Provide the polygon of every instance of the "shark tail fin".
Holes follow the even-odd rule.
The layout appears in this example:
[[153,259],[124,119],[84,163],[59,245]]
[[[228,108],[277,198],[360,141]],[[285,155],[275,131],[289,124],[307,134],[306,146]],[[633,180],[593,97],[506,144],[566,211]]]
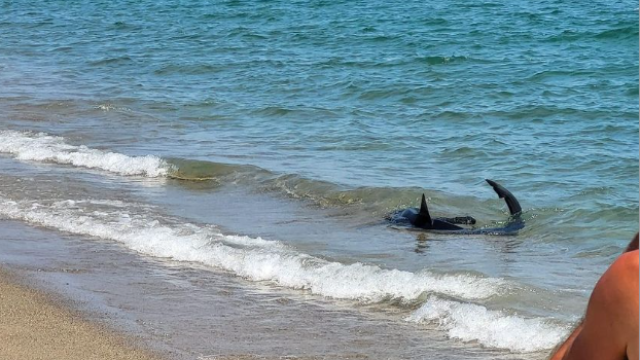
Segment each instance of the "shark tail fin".
[[487,183],[489,183],[500,198],[504,198],[507,205],[509,209],[511,215],[516,215],[521,213],[522,209],[518,201],[512,193],[508,190],[499,184],[492,180],[486,179]]
[[419,217],[423,219],[425,221],[429,223],[431,223],[432,222],[427,205],[425,194],[423,192],[422,196],[420,209],[419,213]]

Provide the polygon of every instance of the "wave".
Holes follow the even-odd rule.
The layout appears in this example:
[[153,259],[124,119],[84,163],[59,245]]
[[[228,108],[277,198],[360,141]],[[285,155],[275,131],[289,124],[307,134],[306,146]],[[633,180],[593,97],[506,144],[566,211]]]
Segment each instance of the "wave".
[[565,326],[541,318],[525,318],[514,315],[507,315],[500,311],[493,311],[479,305],[440,299],[431,295],[421,307],[404,320],[419,323],[430,322],[436,324],[447,331],[450,338],[456,339],[466,342],[476,341],[488,347],[507,349],[518,352],[532,352],[544,350],[551,348],[557,344],[559,339],[563,339],[567,336],[569,329]]
[[466,56],[424,56],[419,58],[422,61],[429,65],[439,65],[464,62],[470,59]]
[[0,153],[14,154],[17,160],[51,163],[75,166],[79,168],[93,169],[123,176],[139,176],[153,178],[162,178],[179,180],[178,185],[185,181],[207,181],[216,185],[233,184],[255,188],[260,191],[276,193],[297,200],[309,201],[320,207],[347,208],[368,214],[368,218],[374,217],[382,220],[385,215],[399,208],[414,206],[419,203],[419,196],[425,192],[432,203],[436,205],[440,214],[447,215],[454,215],[471,213],[481,221],[495,217],[496,200],[482,200],[465,196],[445,194],[437,191],[413,187],[396,188],[392,187],[369,187],[349,188],[330,182],[310,179],[294,174],[280,174],[251,165],[229,164],[198,160],[175,158],[162,158],[151,155],[141,156],[130,156],[114,152],[95,149],[82,145],[72,145],[65,142],[64,138],[41,133],[0,130]]
[[[102,171],[123,176],[137,176],[180,180],[177,184],[187,184],[182,181],[208,181],[216,185],[233,184],[247,186],[261,191],[279,194],[294,199],[309,201],[320,207],[345,208],[367,214],[369,218],[373,217],[381,219],[387,214],[400,208],[417,206],[421,193],[425,193],[430,201],[442,216],[472,214],[482,223],[494,220],[504,204],[494,196],[489,187],[484,187],[485,194],[490,195],[489,199],[445,193],[431,189],[415,187],[366,187],[350,188],[331,182],[311,179],[295,174],[280,174],[253,165],[220,163],[207,161],[177,158],[163,158],[151,155],[133,156],[66,143],[64,138],[41,133],[0,130],[0,153],[12,154],[19,160],[61,164]],[[588,217],[626,219],[637,213],[637,208],[623,203],[602,203],[597,211],[578,208],[567,213],[566,221]],[[536,213],[527,216],[541,223],[557,216],[535,208]],[[467,147],[451,150],[456,153],[469,151]],[[574,214],[576,210],[588,212],[585,214]]]
[[628,23],[630,24],[620,23],[615,27],[600,31],[586,31],[564,30],[563,32],[549,36],[544,40],[551,42],[560,42],[577,41],[593,39],[610,41],[621,40],[637,40],[638,36],[638,28],[636,24]]
[[[472,200],[467,196],[445,194],[439,191],[415,187],[369,187],[365,186],[354,188],[347,187],[327,181],[311,179],[295,174],[280,174],[251,165],[228,164],[205,161],[171,158],[165,159],[171,166],[170,177],[187,180],[204,179],[215,181],[220,184],[240,184],[256,187],[263,191],[282,194],[290,198],[310,201],[321,207],[360,207],[370,215],[382,215],[399,208],[418,205],[421,193],[426,193],[430,201],[439,204],[446,204],[446,211],[457,214],[461,211],[469,211],[469,204],[477,203],[478,209],[471,209],[477,214],[484,214],[489,207],[485,201],[477,199]],[[487,193],[491,193],[490,188],[486,188]]]
[[619,24],[622,26],[597,33],[594,37],[598,39],[611,40],[624,40],[629,39],[637,41],[638,35],[639,34],[637,25],[630,24],[628,27],[623,24]]
[[92,169],[98,169],[120,175],[130,176],[161,177],[167,175],[170,169],[170,165],[160,158],[150,155],[134,157],[122,154],[94,149],[82,145],[78,146],[65,143],[63,138],[40,133],[20,132],[3,129],[0,133],[0,152],[12,154],[19,160],[65,164]]
[[[407,206],[417,203],[419,195],[426,190],[415,188],[380,188],[376,187],[346,188],[334,183],[309,179],[293,174],[279,174],[251,165],[228,164],[205,161],[175,158],[161,158],[153,155],[139,156],[130,156],[114,152],[95,149],[82,145],[72,145],[65,142],[64,138],[41,133],[0,130],[0,153],[14,154],[17,160],[54,163],[104,171],[123,176],[161,177],[189,181],[212,181],[222,184],[230,183],[256,186],[265,191],[278,192],[292,198],[310,200],[322,207],[333,206],[364,205],[375,213],[380,214],[401,206]],[[446,197],[430,190],[430,196],[435,199]],[[461,204],[469,201],[465,198],[459,198]]]
[[281,242],[243,236],[224,235],[212,227],[178,222],[167,224],[152,215],[126,212],[120,205],[112,208],[107,201],[102,201],[103,206],[97,211],[90,206],[101,202],[65,200],[46,205],[32,201],[18,202],[0,198],[0,215],[5,217],[76,234],[117,241],[142,254],[182,261],[197,262],[227,271],[252,281],[268,281],[283,287],[307,290],[312,293],[332,298],[355,300],[367,303],[393,299],[412,302],[427,293],[437,293],[464,299],[483,299],[498,294],[506,283],[502,280],[464,274],[454,275],[438,274],[427,271],[414,273],[359,263],[345,264],[330,261],[298,252]]
[[[231,273],[251,281],[269,283],[276,286],[307,291],[328,298],[350,300],[365,304],[384,303],[389,306],[422,306],[404,320],[411,322],[436,322],[448,332],[449,337],[467,342],[476,341],[487,347],[502,348],[518,352],[531,352],[552,347],[566,332],[563,327],[540,319],[525,319],[489,310],[481,306],[467,303],[498,296],[508,291],[511,286],[508,281],[497,278],[488,278],[473,274],[440,274],[429,271],[411,272],[360,263],[345,264],[302,253],[279,241],[235,235],[225,235],[212,226],[185,223],[179,219],[167,219],[154,214],[149,207],[117,201],[93,199],[69,200],[50,202],[23,201],[17,202],[0,196],[0,216],[75,234],[115,241],[140,254],[190,263],[195,262]],[[441,300],[441,297],[455,300]]]

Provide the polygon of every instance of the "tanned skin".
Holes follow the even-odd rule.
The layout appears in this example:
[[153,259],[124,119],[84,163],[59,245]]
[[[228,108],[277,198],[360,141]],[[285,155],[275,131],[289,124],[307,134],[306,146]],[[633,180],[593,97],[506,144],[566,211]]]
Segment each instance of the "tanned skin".
[[598,281],[589,300],[584,320],[577,326],[569,337],[548,360],[639,360],[639,330],[639,268],[638,233],[635,237],[631,242],[623,254],[619,256]]

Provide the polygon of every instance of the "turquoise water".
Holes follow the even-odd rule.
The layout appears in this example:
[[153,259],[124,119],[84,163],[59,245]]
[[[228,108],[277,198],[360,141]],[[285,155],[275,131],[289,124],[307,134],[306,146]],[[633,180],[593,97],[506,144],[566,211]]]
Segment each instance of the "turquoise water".
[[[519,197],[528,224],[516,240],[523,248],[502,265],[488,264],[483,251],[464,261],[451,255],[455,245],[440,244],[431,249],[433,260],[446,272],[462,268],[489,276],[506,277],[557,294],[574,285],[583,293],[568,315],[543,305],[532,313],[565,320],[576,316],[594,280],[638,229],[638,2],[548,1],[533,3],[521,1],[442,2],[424,1],[290,1],[52,1],[37,3],[13,1],[0,4],[0,130],[14,130],[0,141],[41,132],[63,138],[60,142],[134,156],[153,155],[171,164],[171,177],[201,180],[197,182],[172,181],[162,186],[176,198],[167,202],[168,213],[230,228],[230,232],[270,237],[332,259],[339,253],[341,263],[360,261],[413,272],[428,267],[414,251],[408,255],[394,245],[396,233],[385,228],[383,214],[399,207],[416,206],[422,191],[428,194],[432,210],[447,215],[472,214],[485,224],[504,219],[505,207],[484,183],[485,178],[497,180]],[[201,215],[208,210],[191,210],[177,199],[214,197],[230,188],[248,188],[243,201],[266,194],[276,199],[274,213],[286,208],[281,199],[318,211],[309,216],[343,221],[338,235],[326,230],[321,251],[308,244],[320,241],[305,231],[266,223],[264,233],[250,224]],[[361,257],[363,244],[397,257],[386,262]],[[519,297],[505,307],[518,310],[530,303]],[[553,257],[548,270],[538,268],[548,260],[534,251]],[[106,170],[98,158],[92,167]],[[3,153],[17,155],[19,151],[6,148]],[[567,266],[573,277],[563,280]]]
[[[446,195],[493,196],[468,190],[486,178],[500,179],[527,200],[525,207],[589,211],[594,222],[613,211],[623,214],[625,234],[637,227],[638,199],[638,16],[636,3],[546,2],[531,4],[523,2],[440,3],[418,2],[188,2],[50,2],[33,7],[27,2],[5,2],[0,17],[4,112],[23,112],[21,105],[75,107],[54,116],[57,121],[108,127],[107,145],[120,138],[133,136],[148,144],[143,151],[161,156],[254,165],[267,170],[348,187],[403,188],[412,187],[444,191]],[[121,114],[105,114],[85,108],[98,105]],[[569,220],[580,223],[582,212]]]

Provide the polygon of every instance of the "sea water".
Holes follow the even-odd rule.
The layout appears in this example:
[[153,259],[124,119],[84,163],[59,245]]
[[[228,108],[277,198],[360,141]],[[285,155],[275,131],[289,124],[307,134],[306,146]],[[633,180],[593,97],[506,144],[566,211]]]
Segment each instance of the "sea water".
[[[118,243],[146,257],[157,257],[209,267],[275,291],[296,291],[343,306],[361,309],[447,337],[451,343],[478,348],[480,358],[495,358],[495,352],[542,359],[581,315],[595,281],[638,229],[638,8],[635,2],[574,2],[290,1],[56,1],[42,2],[10,1],[0,5],[0,216],[40,227]],[[480,226],[498,227],[508,219],[506,206],[483,180],[496,179],[520,200],[526,225],[516,237],[429,235],[390,226],[383,218],[389,211],[416,205],[425,192],[433,214],[447,216],[472,215]]]

